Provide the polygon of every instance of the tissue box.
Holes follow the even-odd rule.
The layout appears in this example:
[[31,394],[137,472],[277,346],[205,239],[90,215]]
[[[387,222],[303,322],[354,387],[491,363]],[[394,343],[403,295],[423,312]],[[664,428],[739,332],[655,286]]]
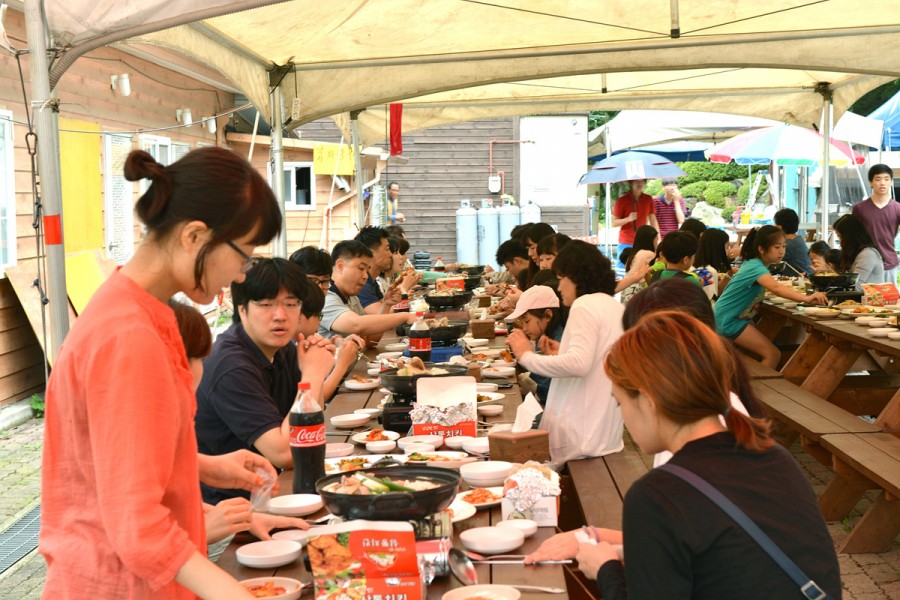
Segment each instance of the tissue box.
[[866,304],[874,306],[883,306],[899,304],[900,298],[900,292],[895,284],[891,283],[886,283],[882,284],[862,284],[861,286],[865,296]]
[[530,460],[540,462],[546,462],[550,460],[549,443],[549,435],[547,431],[535,429],[519,433],[505,432],[495,432],[488,435],[491,460],[501,460],[516,463],[524,463]]
[[532,520],[540,527],[555,527],[558,525],[559,503],[559,496],[545,496],[540,499],[532,508],[522,513],[515,511],[512,501],[504,498],[501,502],[502,519],[507,520],[518,518],[524,518]]
[[482,295],[477,295],[473,297],[477,302],[477,306],[480,308],[487,308],[491,306],[492,300],[491,296],[486,294]]
[[493,339],[495,336],[495,321],[492,319],[486,319],[484,320],[471,320],[470,323],[473,338]]

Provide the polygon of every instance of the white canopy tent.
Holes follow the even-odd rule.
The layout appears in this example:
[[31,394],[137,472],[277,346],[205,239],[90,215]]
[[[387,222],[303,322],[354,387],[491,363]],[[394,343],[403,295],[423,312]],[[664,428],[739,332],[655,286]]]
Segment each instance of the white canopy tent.
[[[276,124],[282,122],[281,107],[299,99],[300,115],[295,124],[372,107],[360,115],[356,144],[384,139],[384,103],[404,100],[404,131],[494,116],[625,108],[692,109],[742,113],[805,125],[818,121],[824,103],[840,114],[861,94],[900,75],[900,66],[894,58],[900,48],[900,17],[880,0],[830,0],[814,3],[798,0],[635,0],[598,3],[594,0],[429,0],[337,0],[324,4],[303,1],[243,0],[25,0],[32,65],[33,102],[39,107],[52,100],[50,89],[78,57],[95,48],[112,43],[166,47],[220,71]],[[64,274],[61,249],[49,248],[52,288],[53,355],[66,330]],[[47,216],[60,214],[59,187],[47,177],[54,168],[53,145],[39,146],[42,178]],[[55,116],[40,110],[37,127],[45,142],[55,135]],[[53,63],[36,58],[54,47]],[[281,127],[275,126],[273,148],[277,148]]]

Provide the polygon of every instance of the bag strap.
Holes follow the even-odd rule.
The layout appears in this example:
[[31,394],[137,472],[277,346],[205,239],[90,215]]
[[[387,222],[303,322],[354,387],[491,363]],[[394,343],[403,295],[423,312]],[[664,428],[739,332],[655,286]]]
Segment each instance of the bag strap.
[[831,600],[831,597],[812,580],[772,541],[770,537],[757,526],[747,515],[730,500],[706,481],[692,472],[679,466],[668,463],[657,468],[680,478],[701,492],[722,510],[750,535],[754,540],[796,584],[805,598],[809,600]]

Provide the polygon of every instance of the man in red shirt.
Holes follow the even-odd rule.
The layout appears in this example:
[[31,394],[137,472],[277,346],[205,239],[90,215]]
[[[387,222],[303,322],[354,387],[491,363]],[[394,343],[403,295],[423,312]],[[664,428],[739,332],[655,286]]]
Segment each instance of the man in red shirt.
[[639,227],[649,224],[659,231],[659,227],[656,217],[653,197],[643,193],[647,181],[643,179],[631,181],[631,190],[617,199],[612,210],[612,226],[620,228],[618,241],[617,256],[621,256],[622,251],[633,246],[636,231]]

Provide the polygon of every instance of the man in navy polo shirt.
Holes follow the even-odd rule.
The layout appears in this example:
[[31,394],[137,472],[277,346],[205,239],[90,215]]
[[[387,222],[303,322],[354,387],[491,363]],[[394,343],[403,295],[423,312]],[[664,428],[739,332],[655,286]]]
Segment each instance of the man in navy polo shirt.
[[[295,338],[304,302],[317,297],[321,303],[321,292],[310,283],[300,268],[285,259],[257,259],[242,283],[232,282],[231,290],[235,312],[232,326],[217,337],[210,356],[205,360],[203,376],[197,391],[197,410],[195,421],[199,452],[208,455],[223,455],[238,449],[250,449],[263,455],[276,467],[287,468],[293,465],[289,442],[289,426],[287,416],[296,396],[298,382],[310,381],[313,395],[321,400],[323,383],[334,365],[333,345],[319,335]],[[245,491],[212,488],[201,484],[204,501],[211,504],[236,496],[250,497]]]
[[375,226],[365,226],[359,232],[354,239],[368,247],[372,254],[368,269],[368,279],[357,295],[358,299],[366,314],[373,315],[390,313],[393,306],[401,300],[401,291],[394,285],[383,292],[379,287],[377,279],[382,273],[389,272],[393,265],[393,254],[390,248],[389,237],[385,229]]

